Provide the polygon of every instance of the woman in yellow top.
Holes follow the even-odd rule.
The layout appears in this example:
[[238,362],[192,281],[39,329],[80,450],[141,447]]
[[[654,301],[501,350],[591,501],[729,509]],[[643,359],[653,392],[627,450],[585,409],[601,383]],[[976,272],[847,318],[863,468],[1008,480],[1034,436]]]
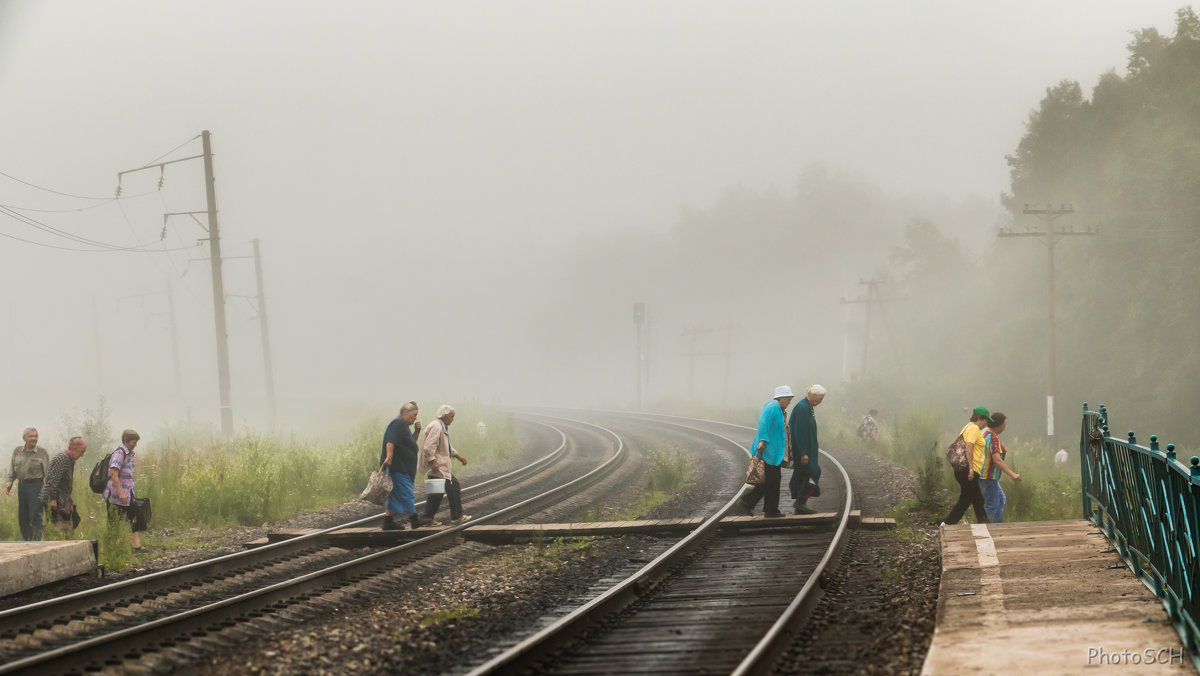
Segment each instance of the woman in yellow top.
[[970,466],[964,470],[954,469],[954,476],[960,487],[960,495],[957,502],[941,525],[953,525],[960,521],[969,505],[973,508],[977,523],[988,523],[984,499],[980,486],[979,477],[987,456],[986,443],[981,427],[992,422],[989,412],[985,407],[975,407],[970,420],[961,432],[965,442],[973,448]]

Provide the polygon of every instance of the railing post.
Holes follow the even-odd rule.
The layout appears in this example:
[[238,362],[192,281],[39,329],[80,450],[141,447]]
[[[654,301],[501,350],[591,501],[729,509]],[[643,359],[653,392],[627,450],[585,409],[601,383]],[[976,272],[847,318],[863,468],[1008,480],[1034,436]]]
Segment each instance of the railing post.
[[1151,435],[1150,440],[1150,448],[1152,451],[1159,452],[1159,445],[1157,435]]
[[1089,487],[1088,454],[1092,427],[1094,423],[1088,415],[1088,405],[1085,401],[1082,405],[1083,415],[1079,448],[1082,512],[1082,517],[1086,520],[1090,519],[1089,500],[1088,495]]
[[1191,459],[1190,478],[1194,480],[1200,479],[1200,457],[1194,456]]
[[1167,445],[1166,455],[1168,462],[1172,462],[1177,460],[1175,446],[1173,443]]

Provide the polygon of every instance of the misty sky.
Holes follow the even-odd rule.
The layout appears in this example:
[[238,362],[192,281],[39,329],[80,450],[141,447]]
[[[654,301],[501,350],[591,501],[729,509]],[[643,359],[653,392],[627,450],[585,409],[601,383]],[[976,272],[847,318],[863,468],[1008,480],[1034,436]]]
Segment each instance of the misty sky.
[[[0,171],[58,192],[111,197],[119,171],[144,165],[206,129],[212,130],[225,254],[248,257],[252,238],[262,239],[278,388],[294,415],[318,410],[332,422],[343,406],[436,396],[547,403],[628,404],[627,394],[604,386],[591,401],[547,402],[521,387],[520,374],[539,362],[512,343],[514,310],[554,284],[554,262],[609,230],[667,230],[677,223],[682,208],[708,206],[731,185],[788,187],[814,162],[859,174],[891,195],[995,202],[1008,187],[1004,154],[1014,151],[1029,113],[1059,79],[1078,79],[1088,92],[1105,70],[1124,71],[1129,30],[1153,25],[1169,33],[1179,1],[723,3],[63,2],[1,0],[0,13]],[[217,418],[210,285],[204,247],[159,254],[68,252],[0,238],[3,402],[0,431],[51,422],[107,393],[124,427],[179,419],[184,404],[201,420]],[[202,167],[196,161],[169,166],[159,192],[157,169],[126,178],[121,203],[67,198],[0,177],[0,205],[87,211],[21,213],[72,233],[115,244],[158,246],[163,212],[203,209]],[[263,391],[258,330],[250,303],[234,297],[228,308],[237,424],[261,424]],[[184,394],[175,398],[165,290],[168,278],[175,284]],[[254,294],[252,261],[233,258],[225,262],[228,294]],[[0,214],[0,233],[54,245],[75,246]],[[205,234],[190,220],[174,219],[162,245],[182,248]],[[198,139],[167,158],[199,154]]]

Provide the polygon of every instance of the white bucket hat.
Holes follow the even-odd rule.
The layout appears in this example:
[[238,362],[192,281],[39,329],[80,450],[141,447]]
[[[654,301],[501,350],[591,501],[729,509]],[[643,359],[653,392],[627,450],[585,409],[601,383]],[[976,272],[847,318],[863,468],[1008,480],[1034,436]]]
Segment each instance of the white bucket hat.
[[785,385],[782,385],[775,388],[775,393],[773,398],[777,399],[783,397],[793,397],[795,396],[793,392],[789,386]]

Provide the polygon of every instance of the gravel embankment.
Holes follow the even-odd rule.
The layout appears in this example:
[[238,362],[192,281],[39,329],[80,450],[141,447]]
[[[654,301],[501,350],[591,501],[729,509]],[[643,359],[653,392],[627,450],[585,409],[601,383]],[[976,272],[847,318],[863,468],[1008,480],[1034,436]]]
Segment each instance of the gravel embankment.
[[[409,583],[402,583],[383,601],[377,599],[366,608],[354,603],[338,612],[256,640],[252,648],[239,648],[212,657],[202,666],[206,672],[225,675],[310,673],[315,674],[379,673],[434,674],[457,671],[481,660],[499,644],[511,644],[549,614],[582,604],[604,586],[596,583],[603,578],[630,574],[668,546],[671,540],[631,537],[495,547],[481,557],[436,575],[423,573]],[[728,462],[707,460],[694,463],[690,486],[651,512],[649,518],[689,515],[728,485]],[[592,515],[598,519],[627,508],[637,500],[646,481],[640,471],[610,480],[602,508]],[[639,455],[642,449],[656,446],[661,433],[630,434],[632,447]]]
[[[856,531],[851,534],[839,569],[829,576],[826,594],[790,650],[781,659],[775,671],[782,674],[919,674],[934,629],[940,571],[936,521],[929,514],[914,512],[909,515],[908,531]],[[886,509],[915,494],[912,473],[883,460],[854,450],[835,453],[850,475],[864,516],[881,516]]]

